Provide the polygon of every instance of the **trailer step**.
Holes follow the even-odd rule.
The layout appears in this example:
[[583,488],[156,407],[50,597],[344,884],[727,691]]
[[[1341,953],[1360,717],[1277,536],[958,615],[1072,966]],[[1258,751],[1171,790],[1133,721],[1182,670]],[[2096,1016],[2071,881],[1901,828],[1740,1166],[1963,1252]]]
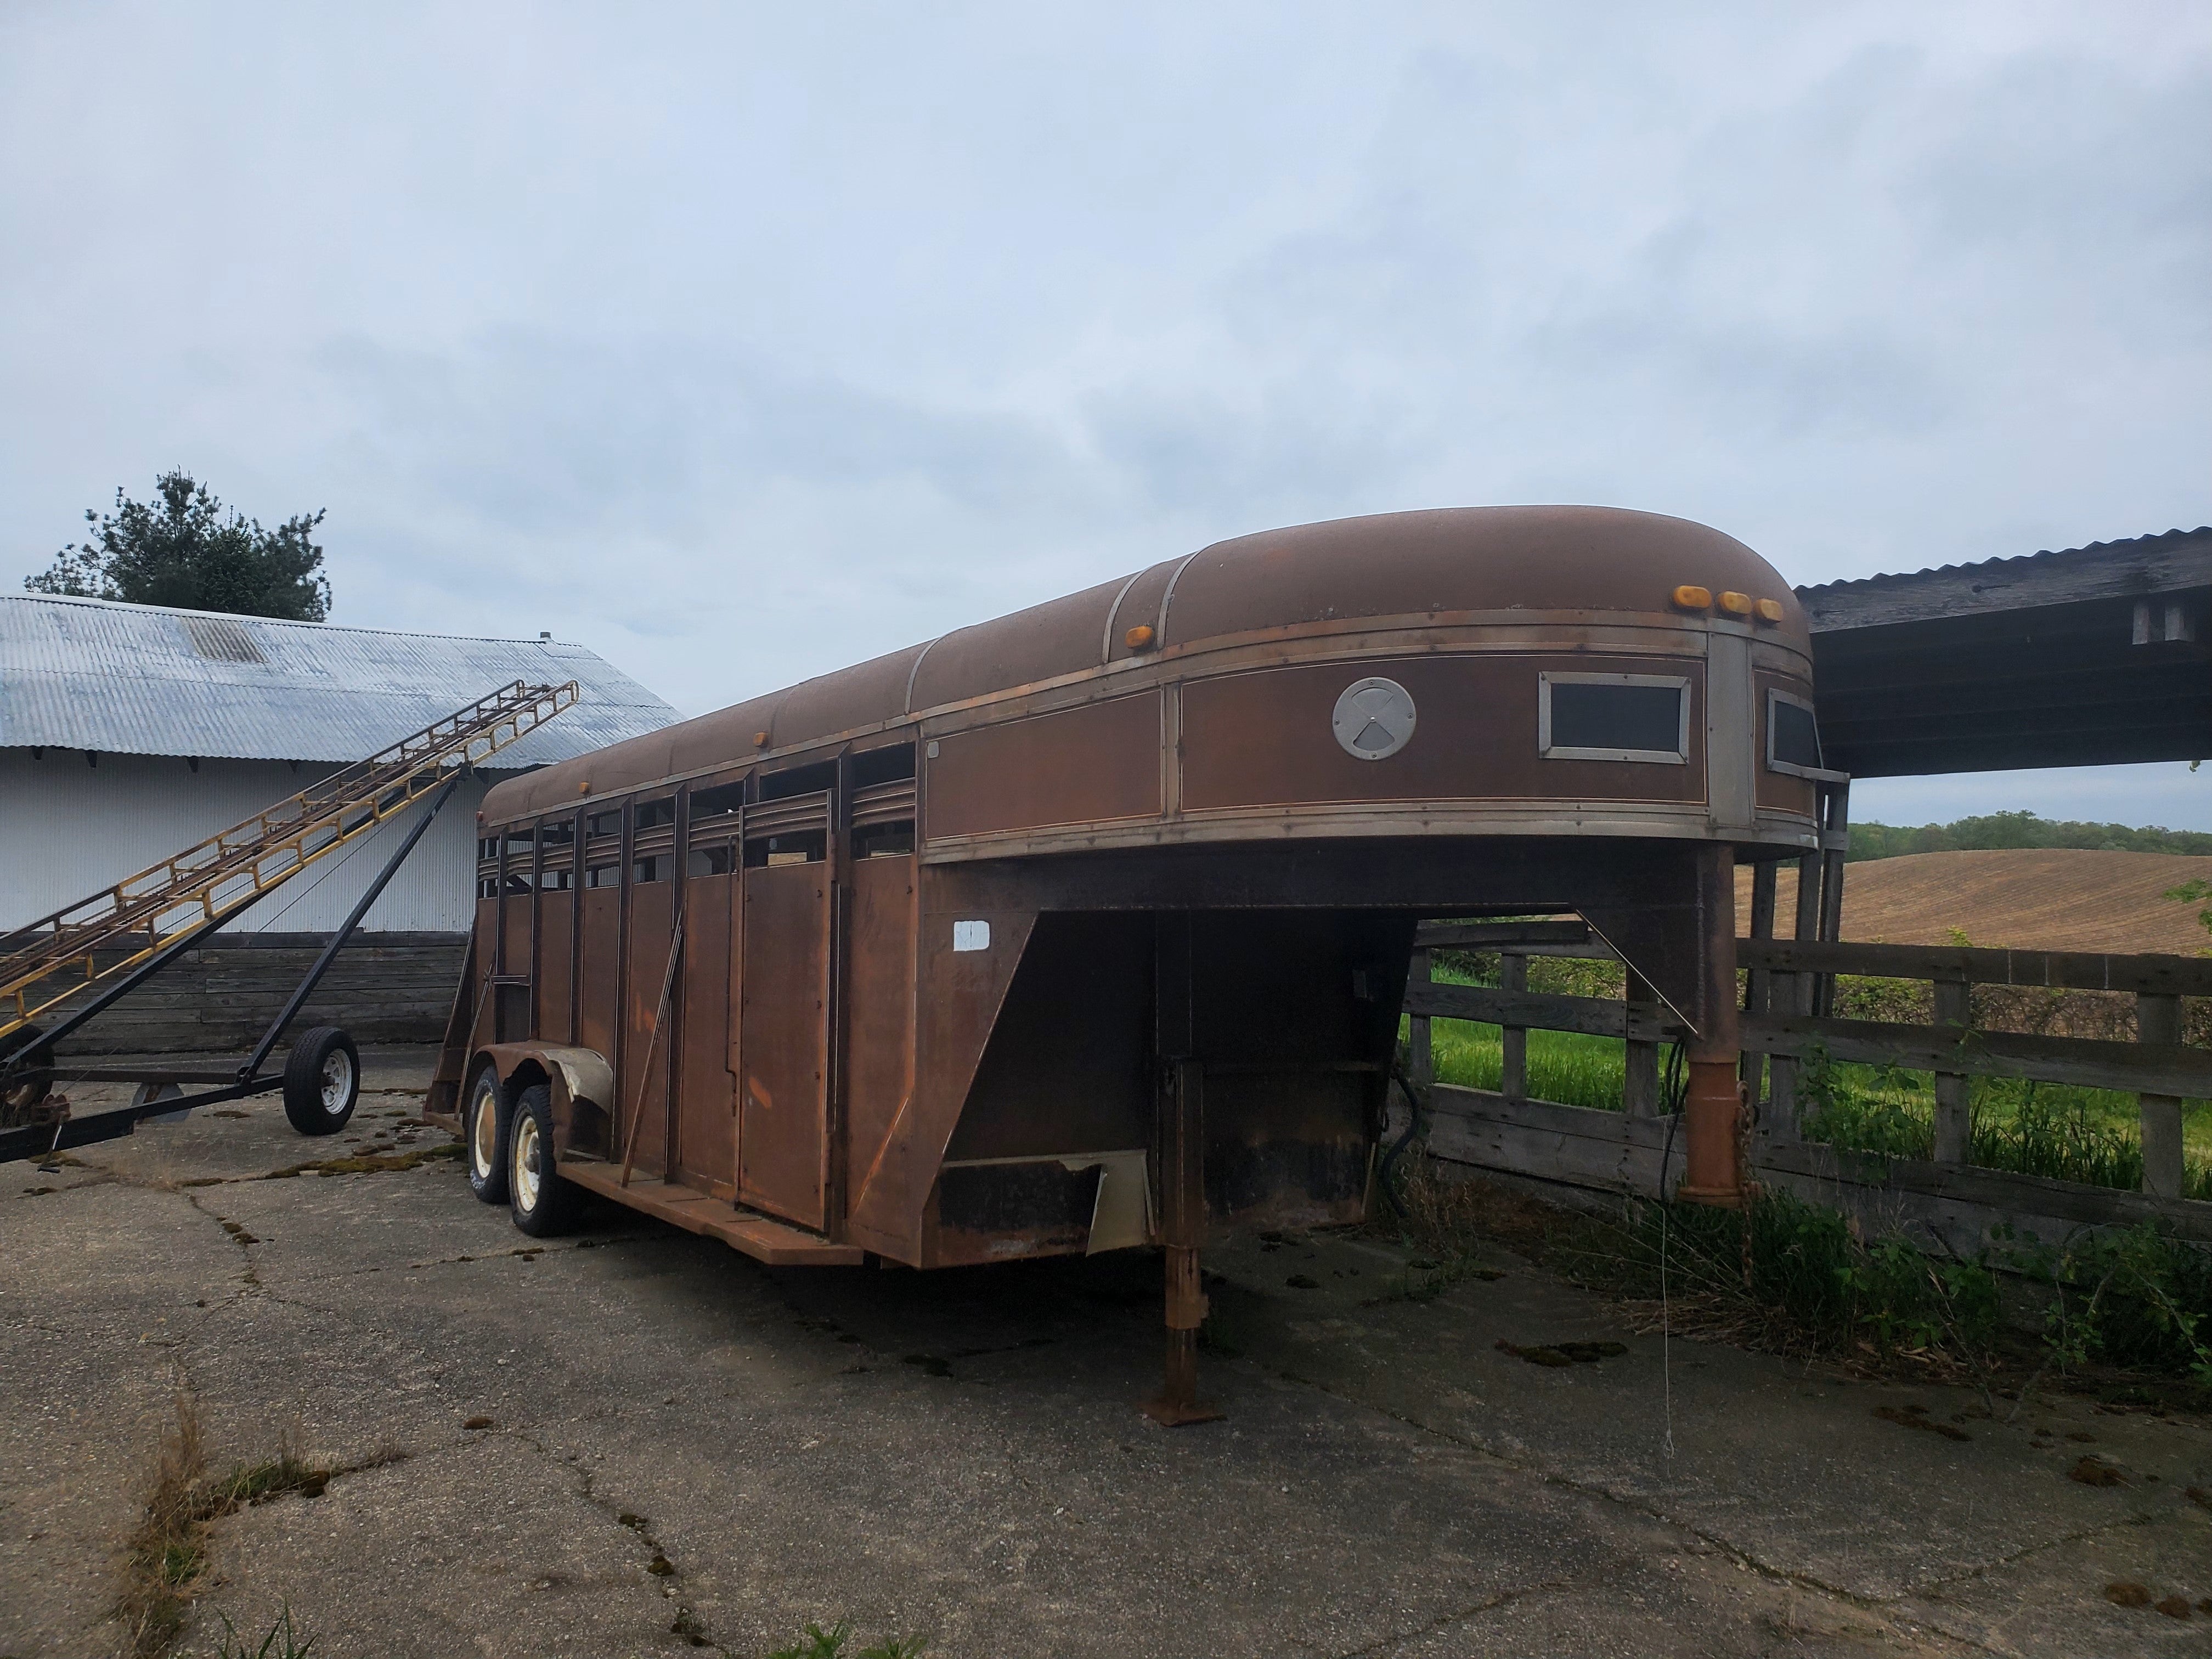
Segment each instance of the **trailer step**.
[[769,1266],[859,1266],[866,1254],[858,1247],[835,1243],[763,1216],[736,1210],[729,1201],[678,1183],[634,1177],[627,1188],[621,1183],[618,1168],[610,1164],[562,1161],[559,1172],[581,1187],[691,1232],[717,1238],[750,1257]]

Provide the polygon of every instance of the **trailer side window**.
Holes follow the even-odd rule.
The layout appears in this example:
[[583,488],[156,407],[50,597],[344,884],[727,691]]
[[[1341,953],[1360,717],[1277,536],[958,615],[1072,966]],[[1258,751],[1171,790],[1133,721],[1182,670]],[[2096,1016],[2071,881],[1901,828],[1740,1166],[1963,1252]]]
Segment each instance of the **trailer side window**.
[[690,817],[695,826],[705,820],[736,813],[743,806],[745,785],[743,780],[694,791],[691,797]]
[[618,835],[621,829],[621,813],[617,811],[597,813],[591,816],[587,822],[587,835],[593,838]]
[[1768,691],[1766,765],[1772,771],[1820,780],[1830,780],[1842,775],[1825,768],[1814,709],[1809,702],[1776,688]]
[[731,874],[735,866],[736,848],[729,845],[692,848],[688,856],[688,873],[693,877],[719,876]]
[[574,824],[572,819],[562,819],[541,824],[538,830],[538,838],[541,844],[550,850],[556,848],[565,848],[573,846],[574,836]]
[[675,803],[672,797],[638,803],[635,820],[635,830],[640,831],[673,823],[675,817]]
[[817,830],[796,831],[748,840],[744,845],[744,864],[748,868],[772,867],[822,861],[827,857],[827,832]]
[[674,860],[671,854],[634,860],[632,866],[633,884],[665,882],[672,879]]
[[1687,761],[1689,683],[1686,678],[1622,674],[1545,672],[1540,675],[1538,750],[1544,758],[1625,761],[1681,764]]
[[570,890],[573,884],[573,872],[566,866],[558,868],[548,867],[541,872],[539,884],[541,890],[564,891]]
[[914,827],[911,820],[858,828],[854,831],[853,844],[854,860],[908,855],[914,851]]
[[588,889],[612,888],[619,885],[620,868],[616,865],[601,865],[590,867],[587,872],[586,884]]
[[821,762],[763,775],[760,781],[759,797],[763,802],[830,789],[836,786],[836,767],[835,762]]
[[851,758],[852,781],[857,790],[885,783],[913,779],[915,775],[915,745],[910,742],[860,752]]

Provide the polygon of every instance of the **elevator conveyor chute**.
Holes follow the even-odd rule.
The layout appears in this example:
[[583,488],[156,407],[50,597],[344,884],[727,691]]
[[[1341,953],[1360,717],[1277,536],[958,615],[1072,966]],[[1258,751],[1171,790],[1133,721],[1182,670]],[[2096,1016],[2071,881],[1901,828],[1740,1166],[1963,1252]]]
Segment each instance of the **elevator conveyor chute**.
[[[327,1133],[344,1126],[358,1092],[358,1060],[350,1038],[336,1028],[317,1028],[295,1043],[283,1072],[264,1074],[261,1066],[336,955],[466,771],[574,704],[579,684],[532,684],[518,680],[228,830],[12,933],[0,961],[0,1163],[127,1134],[140,1117],[283,1089],[288,1115],[302,1133]],[[131,1106],[76,1120],[49,1102],[58,1042],[299,873],[407,811],[427,795],[430,801],[249,1057],[234,1067],[70,1067],[74,1080],[137,1082],[140,1098]],[[208,1091],[183,1097],[174,1085],[220,1083]]]

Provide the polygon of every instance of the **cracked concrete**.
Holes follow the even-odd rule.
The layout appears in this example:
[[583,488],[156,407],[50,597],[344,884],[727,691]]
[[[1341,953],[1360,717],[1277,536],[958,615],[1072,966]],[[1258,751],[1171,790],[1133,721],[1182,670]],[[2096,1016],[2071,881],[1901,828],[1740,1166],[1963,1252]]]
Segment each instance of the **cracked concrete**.
[[[1158,1364],[1157,1264],[1139,1255],[946,1273],[763,1269],[718,1245],[604,1209],[581,1237],[538,1243],[471,1197],[453,1161],[362,1174],[261,1178],[312,1157],[401,1148],[415,1103],[404,1091],[368,1097],[353,1146],[301,1143],[270,1101],[85,1150],[80,1164],[0,1184],[0,1356],[9,1385],[0,1497],[0,1656],[108,1654],[116,1554],[179,1379],[196,1388],[215,1466],[272,1455],[279,1437],[331,1467],[407,1454],[219,1521],[185,1652],[207,1651],[222,1616],[262,1632],[287,1605],[328,1656],[760,1654],[812,1620],[848,1615],[866,1638],[927,1630],[945,1656],[1295,1656],[2104,1654],[2212,1650],[2212,1615],[2181,1621],[2105,1601],[2113,1579],[2212,1597],[2212,1513],[2185,1493],[2212,1487],[2212,1427],[2039,1398],[1996,1423],[1964,1391],[1861,1383],[1711,1346],[1631,1334],[1598,1305],[1509,1256],[1429,1302],[1381,1297],[1403,1260],[1365,1238],[1235,1239],[1207,1252],[1216,1311],[1204,1382],[1228,1421],[1170,1433],[1135,1413]],[[1617,1339],[1620,1356],[1547,1370],[1495,1346]],[[373,1085],[419,1085],[427,1055],[370,1054]],[[1967,1441],[1900,1431],[1881,1406],[1958,1419]],[[2085,1449],[2123,1469],[2124,1486],[2091,1488],[2064,1474]]]

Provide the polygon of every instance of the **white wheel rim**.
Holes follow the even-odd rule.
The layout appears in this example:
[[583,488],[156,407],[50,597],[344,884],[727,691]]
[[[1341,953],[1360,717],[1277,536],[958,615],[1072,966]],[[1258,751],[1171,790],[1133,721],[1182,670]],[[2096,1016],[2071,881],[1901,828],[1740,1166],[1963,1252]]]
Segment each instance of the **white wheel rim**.
[[345,1110],[352,1091],[354,1072],[352,1056],[343,1048],[335,1048],[325,1057],[320,1073],[320,1100],[325,1112],[334,1117]]
[[543,1146],[535,1116],[525,1112],[518,1117],[510,1177],[517,1206],[526,1212],[533,1211],[538,1200],[542,1180],[541,1161]]
[[496,1115],[494,1107],[492,1091],[488,1082],[477,1089],[471,1109],[471,1156],[474,1171],[479,1180],[489,1179],[495,1159]]

